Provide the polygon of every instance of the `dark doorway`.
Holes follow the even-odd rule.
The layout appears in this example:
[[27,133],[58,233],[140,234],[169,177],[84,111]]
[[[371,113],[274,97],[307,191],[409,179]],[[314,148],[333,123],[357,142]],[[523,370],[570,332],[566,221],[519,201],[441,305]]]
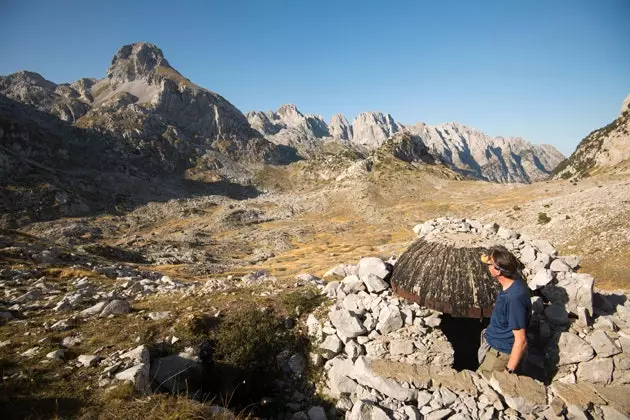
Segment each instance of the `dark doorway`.
[[453,368],[459,371],[466,369],[474,371],[479,365],[477,356],[477,352],[480,344],[480,332],[489,325],[489,318],[479,319],[471,318],[453,317],[447,314],[443,314],[442,319],[441,328],[454,349],[454,363]]

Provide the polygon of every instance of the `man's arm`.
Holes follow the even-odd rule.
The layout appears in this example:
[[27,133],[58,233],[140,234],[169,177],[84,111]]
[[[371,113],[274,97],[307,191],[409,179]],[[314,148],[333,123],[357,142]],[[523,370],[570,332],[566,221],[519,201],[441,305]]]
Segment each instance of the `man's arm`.
[[514,338],[515,338],[506,368],[513,370],[515,370],[519,364],[525,353],[526,347],[527,349],[526,330],[524,329],[517,329],[513,330]]

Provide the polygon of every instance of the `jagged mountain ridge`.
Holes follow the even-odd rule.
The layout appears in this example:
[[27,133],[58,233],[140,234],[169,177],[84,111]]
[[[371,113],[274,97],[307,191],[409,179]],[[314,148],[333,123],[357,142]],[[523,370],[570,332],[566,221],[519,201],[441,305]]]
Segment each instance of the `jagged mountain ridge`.
[[482,132],[454,122],[432,126],[421,123],[414,125],[405,125],[395,121],[391,115],[378,112],[366,112],[359,114],[352,124],[341,114],[335,114],[327,125],[321,116],[301,113],[295,105],[284,105],[276,111],[261,112],[253,111],[246,114],[251,126],[272,142],[296,147],[301,153],[307,155],[321,149],[322,145],[328,142],[337,142],[349,147],[368,152],[377,149],[383,145],[387,139],[398,133],[408,133],[418,138],[428,149],[435,159],[447,165],[456,171],[471,177],[499,182],[531,182],[546,179],[556,165],[564,159],[563,155],[551,145],[534,145],[518,137],[490,137]]
[[110,133],[133,142],[140,149],[147,147],[159,149],[164,166],[174,171],[198,165],[212,169],[232,179],[241,176],[234,166],[234,160],[248,164],[273,163],[287,163],[297,159],[293,150],[270,143],[251,127],[243,114],[222,96],[196,85],[185,78],[170,65],[159,48],[146,42],[122,46],[115,55],[104,79],[81,79],[71,84],[56,84],[33,72],[20,72],[0,78],[0,92],[10,98],[54,115],[79,127]]
[[573,154],[567,159],[559,164],[553,171],[555,179],[564,179],[587,176],[594,171],[603,170],[613,170],[621,164],[630,160],[630,95],[628,95],[623,102],[620,114],[616,119],[606,126],[590,133],[580,142]]

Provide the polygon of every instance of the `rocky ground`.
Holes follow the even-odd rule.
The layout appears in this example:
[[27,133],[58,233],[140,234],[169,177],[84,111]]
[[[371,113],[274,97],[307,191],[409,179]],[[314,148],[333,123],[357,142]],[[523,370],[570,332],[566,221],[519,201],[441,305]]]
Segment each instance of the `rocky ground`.
[[[264,330],[265,324],[255,328],[295,343],[278,360],[274,393],[289,396],[281,404],[311,419],[331,410],[337,402],[315,393],[321,372],[312,367],[304,346],[309,312],[326,310],[317,291],[324,285],[317,279],[339,263],[355,264],[362,257],[398,257],[416,237],[411,228],[429,219],[443,216],[477,219],[483,224],[495,222],[533,237],[549,240],[563,254],[579,255],[581,271],[593,274],[595,290],[630,289],[630,278],[624,263],[630,259],[629,212],[630,180],[626,175],[520,185],[457,180],[411,164],[392,171],[387,162],[377,162],[368,173],[360,168],[349,173],[342,167],[313,170],[301,164],[267,169],[256,178],[262,195],[241,201],[224,196],[206,196],[147,203],[127,213],[57,220],[27,225],[16,231],[1,231],[0,363],[2,367],[3,411],[16,417],[103,417],[105,412],[121,419],[143,413],[156,418],[175,414],[216,415],[217,405],[239,410],[277,410],[273,396],[238,386],[236,378],[224,386],[231,391],[213,393],[238,402],[217,399],[215,404],[194,404],[194,399],[170,397],[160,391],[187,390],[191,397],[203,395],[203,384],[159,378],[154,367],[165,363],[176,372],[203,369],[203,342],[223,343],[234,316],[248,309],[266,309],[278,323]],[[227,351],[216,357],[223,368],[235,365]],[[457,413],[451,406],[434,408],[446,416]],[[354,412],[356,400],[339,408]],[[432,398],[435,392],[449,396],[448,392],[426,387]],[[415,308],[418,320],[431,316]],[[402,344],[394,346],[403,354],[409,350]],[[247,400],[245,395],[256,395],[256,401]]]

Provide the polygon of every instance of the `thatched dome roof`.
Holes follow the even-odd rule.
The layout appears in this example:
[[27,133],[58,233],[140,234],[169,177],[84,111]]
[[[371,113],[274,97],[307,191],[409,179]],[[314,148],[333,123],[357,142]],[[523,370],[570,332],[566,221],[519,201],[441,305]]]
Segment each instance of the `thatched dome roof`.
[[480,260],[480,256],[491,245],[478,236],[466,233],[441,233],[437,235],[428,235],[417,240],[404,252],[393,269],[391,280],[392,287],[398,295],[424,306],[459,317],[481,318],[490,316],[497,296],[500,290],[498,282],[490,276],[487,266]]

